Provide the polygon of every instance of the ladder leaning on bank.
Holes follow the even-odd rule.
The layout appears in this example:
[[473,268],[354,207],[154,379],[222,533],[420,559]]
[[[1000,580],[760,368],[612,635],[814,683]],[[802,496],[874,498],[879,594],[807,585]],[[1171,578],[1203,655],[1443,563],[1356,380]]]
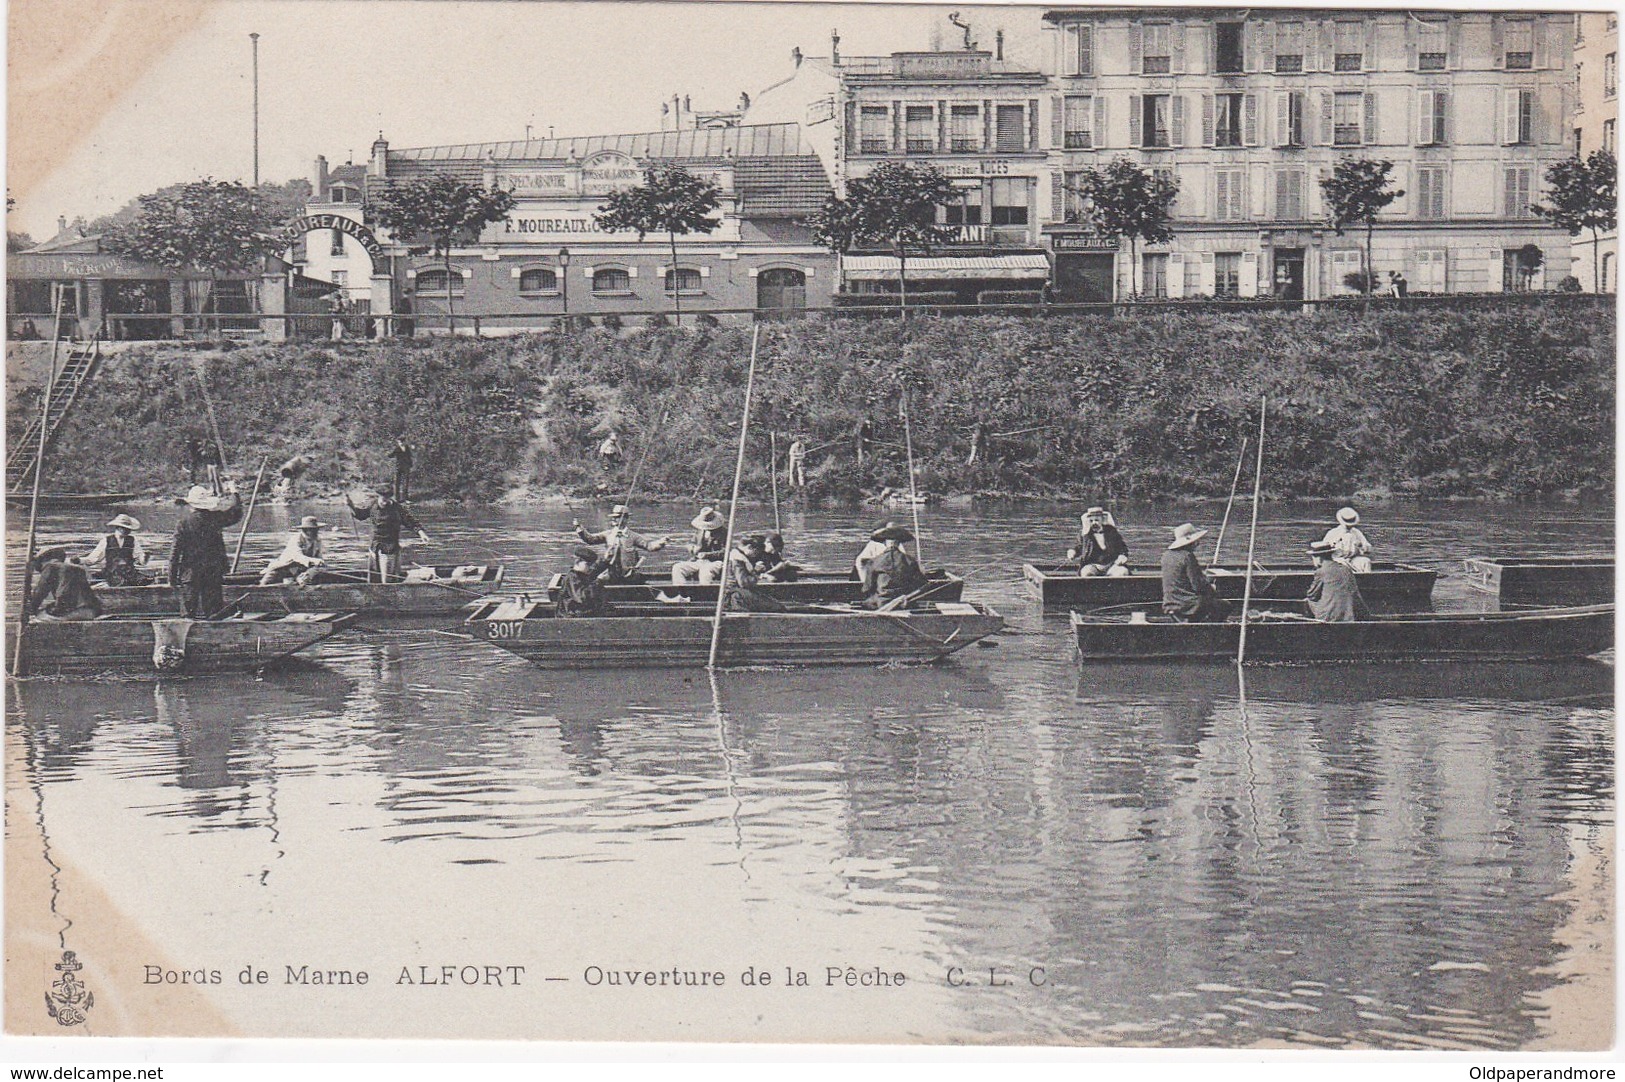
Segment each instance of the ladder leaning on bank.
[[[50,403],[45,442],[48,447],[66,416],[72,408],[95,371],[100,359],[100,336],[88,341],[71,344],[66,361],[51,383],[49,390]],[[40,418],[36,413],[21,435],[15,438],[6,460],[7,491],[14,495],[22,491],[30,482],[40,449]]]

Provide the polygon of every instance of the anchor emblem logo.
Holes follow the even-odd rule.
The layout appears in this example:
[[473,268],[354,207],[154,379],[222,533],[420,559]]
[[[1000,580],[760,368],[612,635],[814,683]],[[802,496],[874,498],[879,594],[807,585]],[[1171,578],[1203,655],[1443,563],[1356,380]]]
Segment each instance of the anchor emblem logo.
[[77,960],[75,951],[63,951],[62,961],[55,964],[55,968],[61,975],[44,994],[48,1013],[62,1026],[69,1027],[84,1023],[87,1019],[87,1012],[94,1006],[94,997],[77,975],[84,965]]

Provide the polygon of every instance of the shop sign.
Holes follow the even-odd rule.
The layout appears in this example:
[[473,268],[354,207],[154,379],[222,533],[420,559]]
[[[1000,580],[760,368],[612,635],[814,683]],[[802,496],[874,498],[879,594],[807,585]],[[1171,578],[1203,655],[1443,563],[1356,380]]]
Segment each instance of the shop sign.
[[639,186],[643,179],[643,170],[633,158],[619,151],[601,151],[586,158],[581,165],[581,190],[586,195],[602,195]]
[[1051,237],[1052,249],[1059,251],[1075,250],[1092,251],[1119,251],[1121,244],[1120,239],[1085,233],[1077,234],[1056,234]]
[[[979,178],[984,177],[1003,177],[1012,175],[1012,162],[1007,159],[978,159],[968,160],[960,158],[931,160],[931,164],[947,177]],[[854,170],[854,175],[864,175],[875,167],[866,163],[863,167]],[[1019,174],[1029,177],[1034,174]]]
[[565,197],[579,195],[581,178],[579,170],[563,169],[503,169],[498,173],[497,184],[521,198],[549,197]]
[[343,215],[333,214],[317,214],[302,217],[288,224],[281,233],[281,239],[288,245],[294,244],[301,236],[317,230],[335,230],[351,237],[359,242],[371,259],[374,271],[379,272],[385,268],[386,264],[383,248],[371,231],[360,221]]
[[[618,244],[639,243],[636,231],[608,232],[599,227],[593,217],[598,208],[596,201],[576,200],[552,205],[542,202],[516,208],[506,219],[489,226],[482,232],[481,243],[502,245],[564,243],[575,241],[599,241]],[[718,228],[709,234],[697,234],[679,238],[679,244],[739,240],[738,219],[725,216]],[[658,239],[652,234],[648,239],[652,242]],[[667,243],[661,234],[659,243]]]

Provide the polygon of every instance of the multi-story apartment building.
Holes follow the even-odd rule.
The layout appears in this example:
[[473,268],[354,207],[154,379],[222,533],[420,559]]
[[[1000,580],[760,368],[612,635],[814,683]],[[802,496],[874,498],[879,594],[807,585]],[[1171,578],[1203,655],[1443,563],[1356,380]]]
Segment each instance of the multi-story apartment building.
[[[1574,14],[1575,111],[1573,117],[1573,149],[1583,157],[1601,148],[1617,157],[1618,85],[1618,40],[1617,17],[1614,13],[1584,12]],[[1594,239],[1588,230],[1573,239],[1573,272],[1586,291],[1617,292],[1617,229]]]
[[[1363,236],[1330,230],[1320,183],[1343,157],[1391,160],[1393,184],[1405,192],[1377,220],[1373,262],[1379,281],[1403,271],[1413,292],[1470,292],[1553,287],[1570,269],[1570,238],[1532,215],[1545,169],[1572,146],[1574,15],[1545,12],[1087,7],[1050,10],[1042,18],[1053,29],[1052,184],[1062,212],[1043,226],[1055,259],[1055,287],[1061,297],[1101,299],[1133,290],[1156,296],[1239,295],[1320,298],[1351,290],[1347,278],[1363,266]],[[1121,156],[1167,174],[1179,184],[1174,240],[1141,250],[1141,267],[1081,226],[1066,175]],[[1541,249],[1542,265],[1534,270],[1526,252],[1529,244]]]

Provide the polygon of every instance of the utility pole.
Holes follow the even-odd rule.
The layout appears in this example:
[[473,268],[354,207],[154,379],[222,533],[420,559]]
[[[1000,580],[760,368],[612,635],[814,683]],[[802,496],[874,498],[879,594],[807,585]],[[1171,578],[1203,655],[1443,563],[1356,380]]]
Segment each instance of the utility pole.
[[249,34],[252,44],[253,102],[253,185],[257,189],[260,183],[259,154],[259,90],[258,67],[258,41],[260,35],[256,32]]

